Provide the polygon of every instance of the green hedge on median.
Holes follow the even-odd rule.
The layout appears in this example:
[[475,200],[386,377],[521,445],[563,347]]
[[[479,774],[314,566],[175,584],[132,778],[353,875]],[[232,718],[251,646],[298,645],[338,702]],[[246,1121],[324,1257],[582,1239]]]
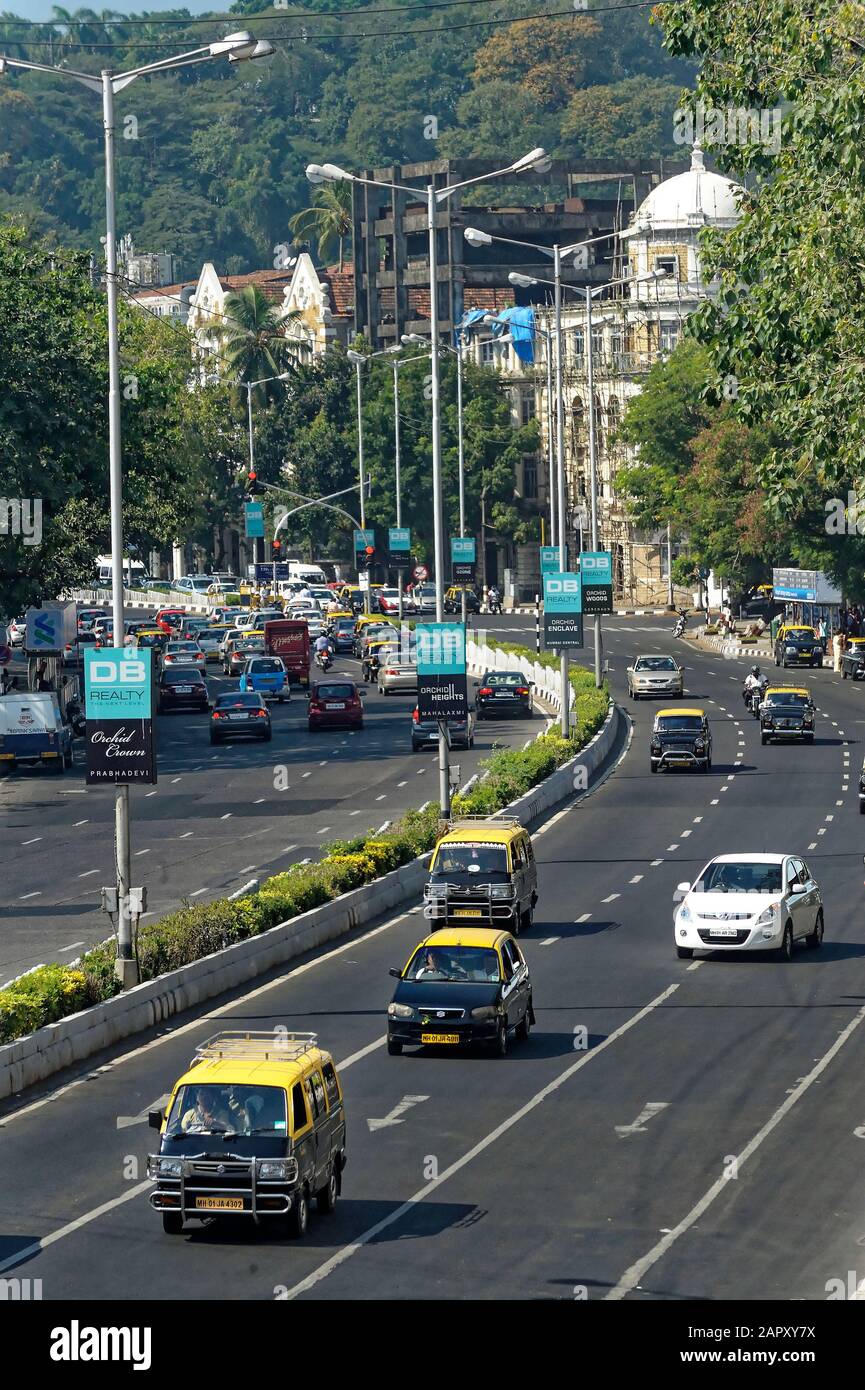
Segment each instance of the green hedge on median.
[[[432,804],[424,810],[411,810],[386,831],[330,843],[321,862],[296,865],[266,881],[253,895],[186,907],[139,928],[137,944],[141,979],[146,981],[265,931],[368,882],[432,849],[439,832],[438,807]],[[527,749],[495,751],[482,765],[485,774],[466,795],[454,797],[453,814],[492,814],[522,795],[576,755],[602,726],[608,710],[608,691],[595,689],[593,675],[581,667],[570,672],[576,696],[571,738],[563,739],[554,729],[534,739]],[[10,1041],[111,997],[120,989],[114,977],[115,945],[113,940],[89,950],[76,965],[43,965],[0,991],[0,1044]],[[529,660],[535,659],[524,647],[490,642]],[[557,658],[541,658],[543,663],[558,668]]]

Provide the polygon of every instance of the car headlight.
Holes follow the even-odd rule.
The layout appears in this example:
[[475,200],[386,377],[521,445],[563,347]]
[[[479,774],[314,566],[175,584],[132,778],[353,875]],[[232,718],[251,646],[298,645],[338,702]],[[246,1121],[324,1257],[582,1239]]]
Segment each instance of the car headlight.
[[289,1166],[287,1161],[279,1161],[267,1160],[260,1163],[258,1169],[258,1174],[261,1179],[282,1180],[287,1179]]
[[158,1172],[160,1176],[180,1176],[182,1171],[182,1159],[176,1158],[160,1158],[158,1166]]
[[705,746],[704,740],[697,738],[694,743],[694,750],[699,752],[704,750]]
[[683,904],[679,911],[679,921],[691,921],[691,913],[689,907]]
[[797,647],[789,646],[785,650],[785,655],[796,655],[797,651]]
[[414,1017],[414,1007],[399,1003],[393,1002],[388,1007],[388,1016],[392,1018],[406,1019],[410,1019]]
[[513,885],[506,884],[491,885],[490,893],[491,898],[508,898],[514,896],[514,890]]
[[470,1017],[476,1021],[490,1021],[494,1019],[498,1016],[498,1007],[491,1005],[475,1007],[471,1010]]
[[767,925],[773,923],[776,911],[780,905],[774,902],[761,912],[754,925],[759,926]]
[[430,883],[425,886],[424,890],[426,898],[440,898],[446,896],[446,884],[440,884]]

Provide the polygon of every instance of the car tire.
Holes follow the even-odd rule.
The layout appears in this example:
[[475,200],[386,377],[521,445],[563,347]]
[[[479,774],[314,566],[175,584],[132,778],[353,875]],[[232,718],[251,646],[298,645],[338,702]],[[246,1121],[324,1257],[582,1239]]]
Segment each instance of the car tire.
[[650,773],[655,774],[658,772],[658,767],[655,763],[650,760]]
[[334,1211],[339,1193],[339,1179],[335,1164],[330,1169],[327,1183],[316,1193],[317,1207],[318,1212],[322,1214],[329,1214]]
[[387,1051],[389,1056],[398,1056],[402,1054],[403,1046],[401,1042],[388,1038],[387,1043]]
[[707,757],[705,764],[705,770],[707,773],[711,772],[712,766],[712,762],[711,755]]
[[809,949],[819,949],[822,944],[824,933],[824,921],[822,907],[818,912],[814,929],[806,938],[806,944]]
[[497,1057],[503,1058],[507,1056],[508,1046],[508,1030],[506,1020],[502,1020],[499,1025],[494,1045],[494,1050]]
[[71,750],[68,753],[64,754],[63,760],[64,766],[68,769],[73,768],[73,754]]
[[309,1209],[309,1202],[307,1193],[305,1188],[298,1190],[291,1209],[288,1215],[288,1222],[289,1234],[296,1239],[303,1239],[308,1229]]
[[519,924],[518,934],[523,935],[530,930],[533,924],[533,914],[530,907],[521,914]]
[[765,733],[761,732],[761,744],[765,746],[768,742],[768,737]]
[[531,997],[529,997],[525,1014],[523,1019],[516,1029],[516,1036],[521,1041],[528,1041],[530,1034],[531,1026],[532,1004]]
[[677,944],[676,949],[677,959],[688,960],[693,959],[693,948],[678,946]]
[[178,1235],[182,1234],[183,1228],[183,1214],[179,1212],[162,1211],[162,1223],[163,1233],[167,1235]]
[[792,961],[793,951],[793,936],[792,925],[789,920],[785,927],[781,946],[777,950],[777,958],[784,963]]

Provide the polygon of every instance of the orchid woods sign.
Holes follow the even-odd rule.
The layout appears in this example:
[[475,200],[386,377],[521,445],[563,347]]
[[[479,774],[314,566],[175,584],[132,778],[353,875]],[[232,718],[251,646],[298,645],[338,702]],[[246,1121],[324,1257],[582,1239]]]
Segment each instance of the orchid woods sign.
[[156,784],[157,778],[152,713],[152,653],[147,647],[131,651],[115,648],[97,652],[85,651],[85,691],[87,784],[123,783]]

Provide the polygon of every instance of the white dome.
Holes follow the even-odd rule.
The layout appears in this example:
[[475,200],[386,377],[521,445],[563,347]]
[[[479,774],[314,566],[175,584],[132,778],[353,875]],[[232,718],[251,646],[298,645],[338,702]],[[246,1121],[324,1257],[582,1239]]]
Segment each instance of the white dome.
[[743,191],[741,186],[724,176],[706,169],[702,148],[698,144],[693,147],[690,170],[666,180],[655,187],[641,205],[629,230],[630,234],[644,230],[698,226],[706,224],[735,224],[741,216],[737,195]]

